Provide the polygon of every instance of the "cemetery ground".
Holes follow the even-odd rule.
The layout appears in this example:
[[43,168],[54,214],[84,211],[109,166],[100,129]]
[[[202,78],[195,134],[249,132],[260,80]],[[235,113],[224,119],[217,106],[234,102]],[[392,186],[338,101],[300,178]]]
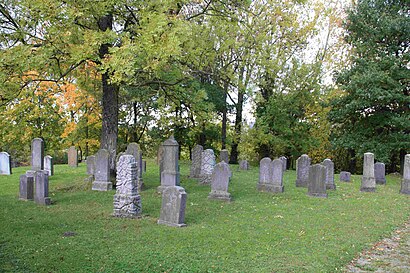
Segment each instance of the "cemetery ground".
[[280,194],[258,192],[256,188],[258,180],[258,168],[254,167],[249,171],[237,171],[237,166],[230,165],[233,175],[229,188],[233,201],[229,203],[207,199],[211,186],[200,186],[196,180],[188,178],[189,164],[181,161],[181,185],[188,193],[184,228],[174,228],[157,224],[161,205],[161,196],[155,192],[159,182],[158,166],[152,160],[148,160],[144,181],[146,188],[141,193],[143,215],[141,219],[112,218],[114,190],[106,192],[91,191],[91,184],[84,182],[86,167],[83,163],[77,168],[60,165],[55,165],[55,175],[50,177],[50,194],[53,204],[49,206],[40,206],[32,202],[18,201],[19,178],[29,167],[14,168],[12,176],[0,176],[0,272],[335,272],[345,270],[348,263],[364,250],[372,248],[376,242],[395,233],[397,228],[408,220],[410,215],[410,199],[408,195],[399,194],[400,178],[394,175],[387,175],[387,185],[378,185],[375,193],[359,192],[361,176],[352,175],[352,183],[339,182],[339,176],[335,175],[337,191],[328,191],[328,198],[314,198],[306,195],[307,188],[295,188],[296,171],[286,171],[284,178],[285,192]]

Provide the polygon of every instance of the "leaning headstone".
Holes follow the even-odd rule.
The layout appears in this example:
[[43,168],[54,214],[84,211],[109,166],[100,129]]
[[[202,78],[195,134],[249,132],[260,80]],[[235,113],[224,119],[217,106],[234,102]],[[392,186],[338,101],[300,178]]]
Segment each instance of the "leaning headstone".
[[141,190],[145,187],[144,186],[142,175],[142,153],[140,147],[137,143],[133,142],[128,144],[125,154],[131,155],[134,156],[137,165],[137,169],[138,177],[137,175],[138,190],[142,191]]
[[240,160],[239,165],[239,169],[242,170],[249,170],[249,164],[247,160]]
[[287,168],[287,158],[285,156],[281,156],[279,159],[282,161],[283,165],[283,172],[285,172]]
[[351,182],[351,173],[346,171],[341,171],[340,174],[340,182]]
[[34,176],[32,175],[29,176],[25,174],[24,174],[20,176],[20,180],[19,197],[20,200],[33,200],[34,198]]
[[320,164],[316,164],[311,166],[310,165],[309,172],[308,191],[307,195],[314,197],[322,197],[327,198],[328,196],[326,192],[326,185],[325,181],[326,171],[326,167]]
[[51,200],[48,196],[49,185],[48,172],[44,171],[36,171],[35,176],[35,194],[34,199],[37,204],[44,205],[49,205],[51,204]]
[[44,168],[44,160],[43,162],[44,156],[44,141],[40,138],[35,138],[32,140],[31,147],[31,168],[33,171],[37,171],[45,169]]
[[112,189],[112,184],[110,180],[110,171],[109,152],[105,149],[100,149],[96,155],[95,164],[95,172],[94,176],[95,179],[92,184],[92,190],[103,191],[107,191]]
[[304,154],[298,158],[296,162],[296,170],[297,176],[296,183],[296,187],[306,187],[308,186],[309,176],[309,169],[311,162],[311,160],[308,155]]
[[161,186],[157,187],[157,191],[161,193],[166,187],[173,186],[179,186],[180,182],[180,177],[178,160],[179,152],[179,145],[172,135],[170,138],[165,141],[162,145],[163,149],[163,169],[161,173]]
[[164,188],[162,195],[162,204],[160,213],[160,217],[157,224],[161,224],[176,227],[185,227],[184,221],[185,219],[185,211],[187,195],[183,187],[176,186],[171,186]]
[[410,154],[406,154],[405,156],[404,163],[403,176],[401,186],[400,193],[405,194],[409,194],[410,196]]
[[220,157],[219,155],[220,162],[224,162],[229,163],[229,153],[227,149],[224,149],[220,151]]
[[6,152],[0,152],[0,175],[11,175],[12,173],[11,163],[11,159],[10,155]]
[[272,179],[271,160],[269,157],[264,157],[266,158],[261,159],[260,163],[259,174],[259,179],[257,187],[259,191],[272,191],[272,187],[273,187],[272,183]]
[[271,183],[272,185],[271,192],[277,193],[281,193],[284,192],[283,179],[283,161],[279,159],[276,159],[271,162],[272,181]]
[[142,212],[141,199],[138,193],[138,185],[137,183],[138,179],[137,164],[135,160],[134,156],[126,154],[120,157],[117,163],[116,189],[116,193],[114,196],[114,211],[113,216],[120,217],[135,218],[140,217]]
[[190,177],[193,178],[198,178],[200,177],[201,169],[201,162],[203,150],[203,146],[199,145],[196,145],[193,150],[192,153],[192,157],[190,173]]
[[208,196],[209,199],[213,199],[227,201],[231,201],[231,199],[230,195],[228,191],[228,187],[231,175],[231,172],[228,164],[224,161],[221,162],[215,165],[212,176],[211,189],[211,191]]
[[362,181],[360,191],[367,192],[374,192],[376,189],[376,185],[374,173],[374,154],[372,153],[365,153],[364,155],[363,172]]
[[54,170],[53,157],[52,157],[48,155],[44,157],[44,170],[47,171],[49,176],[55,175],[54,174]]
[[207,149],[203,151],[201,161],[201,168],[200,179],[199,183],[202,184],[210,184],[212,181],[212,174],[216,163],[215,161],[215,157],[214,153],[212,149]]
[[378,162],[374,164],[374,168],[375,180],[376,184],[386,185],[385,168],[385,164],[383,163]]
[[325,159],[322,163],[322,165],[326,167],[326,173],[325,177],[326,189],[333,190],[337,189],[334,181],[334,163],[329,159]]
[[78,154],[77,150],[75,146],[71,146],[68,150],[68,165],[72,167],[78,167]]

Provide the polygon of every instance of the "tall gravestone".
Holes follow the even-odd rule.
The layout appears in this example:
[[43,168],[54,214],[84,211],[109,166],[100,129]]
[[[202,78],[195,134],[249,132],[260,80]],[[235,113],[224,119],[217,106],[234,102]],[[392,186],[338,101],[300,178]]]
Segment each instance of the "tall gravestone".
[[40,138],[35,138],[32,140],[31,147],[31,168],[33,171],[37,171],[45,169],[44,168],[44,160],[43,162],[44,156],[44,141]]
[[400,193],[405,194],[409,194],[410,196],[410,154],[406,154],[405,156],[404,163],[403,176],[401,186]]
[[116,189],[116,193],[114,196],[114,211],[113,216],[120,217],[135,218],[140,217],[142,212],[141,199],[138,193],[138,178],[137,163],[133,155],[125,154],[119,158],[117,164]]
[[54,174],[54,170],[53,157],[52,157],[49,155],[48,155],[44,157],[44,170],[47,171],[49,176],[53,176]]
[[310,166],[309,171],[308,192],[308,195],[314,197],[320,197],[327,198],[325,178],[326,176],[326,167],[320,164],[317,164]]
[[11,175],[12,173],[11,163],[11,159],[10,155],[6,152],[0,152],[0,175]]
[[87,168],[87,174],[91,176],[94,176],[95,172],[95,158],[97,158],[93,155],[89,156],[88,156],[86,160]]
[[169,226],[178,227],[184,227],[187,225],[184,223],[185,217],[185,212],[187,195],[183,187],[176,186],[171,186],[164,188],[162,195],[162,204],[160,213],[160,217],[157,224],[161,224]]
[[33,200],[34,198],[34,176],[32,175],[29,176],[25,174],[24,174],[20,176],[19,199],[22,200]]
[[212,174],[216,163],[215,161],[215,157],[214,153],[212,149],[207,149],[203,151],[202,156],[201,163],[200,184],[210,184],[212,181]]
[[340,182],[351,182],[351,173],[346,171],[342,171],[340,172],[340,176],[339,178]]
[[259,172],[259,179],[257,187],[259,191],[272,191],[273,186],[272,184],[272,180],[271,159],[267,157],[266,157],[262,159],[261,159],[260,163]]
[[77,150],[75,146],[71,146],[68,150],[68,165],[72,167],[78,167],[78,154]]
[[239,169],[242,170],[248,170],[250,169],[249,164],[247,160],[240,160],[239,165]]
[[34,199],[37,204],[44,205],[49,205],[51,204],[51,200],[48,195],[49,193],[49,185],[48,172],[44,171],[36,171],[35,174],[35,194]]
[[231,175],[231,172],[228,164],[224,161],[221,162],[215,165],[212,176],[211,188],[211,192],[209,193],[208,198],[211,199],[227,201],[231,201],[231,197],[229,191],[228,193],[228,188]]
[[329,159],[325,159],[322,163],[322,165],[326,167],[326,173],[325,177],[326,189],[333,190],[337,189],[334,181],[334,163]]
[[386,185],[385,168],[385,164],[383,163],[378,162],[374,164],[374,168],[375,180],[376,184]]
[[279,159],[276,159],[271,162],[271,167],[272,177],[271,175],[272,183],[272,188],[271,192],[277,193],[281,193],[284,192],[283,179],[283,161]]
[[296,183],[296,187],[306,187],[308,186],[309,176],[309,169],[311,162],[311,160],[308,155],[304,154],[298,158],[296,162],[296,170],[297,176]]
[[95,179],[92,184],[92,190],[103,191],[107,191],[112,189],[112,184],[110,180],[110,165],[109,152],[105,149],[100,149],[96,155],[95,164],[95,170],[94,179]]
[[282,161],[283,165],[283,172],[285,172],[287,168],[287,158],[285,156],[281,156],[279,159]]
[[179,186],[180,182],[180,177],[178,160],[179,152],[179,145],[172,135],[170,138],[165,141],[162,145],[163,149],[163,169],[161,173],[161,186],[158,187],[157,191],[162,192],[166,187],[173,186]]
[[203,150],[203,146],[199,145],[196,145],[193,150],[192,153],[192,161],[190,171],[190,177],[193,178],[198,178],[200,177],[201,169],[201,163]]
[[219,155],[220,162],[224,162],[229,163],[229,153],[227,149],[224,149],[220,151],[220,157]]
[[363,172],[362,181],[360,191],[367,192],[373,192],[376,190],[376,186],[374,168],[374,154],[372,153],[365,153],[364,155]]
[[158,149],[157,161],[159,166],[159,177],[161,183],[161,174],[163,170],[163,154],[164,152],[162,144],[161,144]]
[[144,186],[142,175],[142,153],[140,148],[138,144],[134,142],[128,144],[125,154],[131,155],[134,156],[137,166],[137,172],[138,174],[136,178],[137,180],[138,190],[142,191],[141,190],[145,187]]

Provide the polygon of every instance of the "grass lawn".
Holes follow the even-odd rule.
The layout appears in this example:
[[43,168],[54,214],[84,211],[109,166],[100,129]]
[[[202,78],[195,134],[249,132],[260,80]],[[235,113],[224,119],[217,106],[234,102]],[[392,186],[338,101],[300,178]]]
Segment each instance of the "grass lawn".
[[[296,171],[286,171],[284,178],[285,192],[281,194],[260,193],[256,189],[258,178],[258,168],[254,167],[249,171],[237,171],[237,166],[231,166],[233,176],[229,191],[233,198],[231,204],[207,199],[211,186],[200,186],[194,179],[188,179],[189,167],[187,163],[181,162],[181,184],[188,194],[185,221],[187,228],[173,228],[157,224],[161,203],[161,196],[155,192],[159,182],[158,167],[153,160],[148,160],[144,181],[147,189],[141,192],[143,215],[141,219],[121,219],[112,217],[114,191],[104,192],[91,191],[91,185],[84,182],[86,167],[83,163],[77,168],[71,168],[65,165],[55,165],[55,176],[50,177],[50,196],[54,204],[46,207],[18,200],[19,178],[28,168],[14,168],[12,176],[0,176],[0,272],[334,272],[339,271],[359,252],[381,238],[387,236],[410,216],[410,196],[399,194],[400,182],[399,176],[387,175],[387,186],[377,186],[377,193],[363,193],[359,191],[361,176],[352,176],[353,183],[339,183],[339,175],[335,176],[337,191],[328,191],[328,199],[313,198],[306,195],[307,188],[295,188]],[[65,232],[74,232],[75,236],[64,237]]]

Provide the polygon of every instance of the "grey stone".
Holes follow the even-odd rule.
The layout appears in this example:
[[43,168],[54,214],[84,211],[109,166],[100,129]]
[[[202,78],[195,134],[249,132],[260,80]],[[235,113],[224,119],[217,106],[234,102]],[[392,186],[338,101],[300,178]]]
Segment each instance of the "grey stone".
[[226,201],[231,201],[231,197],[228,191],[229,181],[230,183],[231,172],[228,164],[224,161],[221,162],[215,165],[212,176],[211,188],[211,192],[209,193],[208,198],[211,199]]
[[47,171],[49,176],[53,176],[54,174],[54,170],[53,157],[52,157],[48,155],[44,157],[44,170]]
[[44,160],[43,162],[44,154],[44,141],[40,138],[35,138],[32,140],[31,147],[31,168],[33,171],[37,171],[45,169],[44,168]]
[[90,175],[94,176],[95,172],[95,167],[96,169],[95,162],[96,158],[95,155],[90,155],[92,156],[88,156],[86,160],[87,168],[87,174]]
[[142,212],[141,199],[140,195],[138,193],[138,180],[137,163],[133,155],[124,154],[120,157],[117,163],[116,189],[116,193],[114,196],[114,203],[113,201],[114,209],[113,216],[120,217],[135,218],[140,217]]
[[374,170],[374,154],[372,153],[365,153],[364,155],[363,172],[362,181],[360,191],[367,192],[375,192],[376,190],[376,186]]
[[96,155],[95,166],[95,179],[92,184],[92,190],[103,191],[107,191],[112,189],[112,184],[110,180],[110,169],[109,152],[105,149],[100,149]]
[[260,160],[259,175],[259,179],[257,187],[259,191],[272,191],[272,189],[273,185],[271,184],[272,180],[271,158],[266,157]]
[[51,200],[48,195],[49,193],[49,185],[48,172],[44,171],[36,171],[35,174],[35,194],[34,199],[37,204],[44,205],[49,205],[51,204]]
[[33,200],[34,198],[34,176],[32,175],[28,176],[25,174],[24,174],[20,176],[20,180],[19,197],[20,200]]
[[281,156],[279,159],[282,161],[283,165],[283,171],[284,173],[287,169],[287,158],[285,156]]
[[410,154],[406,154],[405,156],[404,163],[403,176],[401,186],[400,193],[405,194],[409,194],[410,196]]
[[137,143],[133,142],[128,144],[125,154],[128,154],[134,156],[137,166],[137,171],[138,175],[137,178],[138,190],[140,190],[141,191],[144,187],[144,185],[142,173],[142,152],[139,145]]
[[201,161],[201,168],[200,179],[199,183],[202,184],[211,184],[212,180],[212,174],[216,163],[215,161],[215,157],[214,153],[212,149],[207,149],[203,151]]
[[157,161],[159,165],[159,174],[160,184],[161,182],[161,174],[163,170],[163,154],[164,152],[162,144],[161,144],[158,149]]
[[340,182],[351,182],[351,173],[346,171],[341,171],[340,174]]
[[158,192],[162,192],[166,187],[173,186],[179,186],[180,182],[180,177],[178,160],[179,152],[179,145],[172,135],[170,138],[165,141],[162,145],[163,149],[163,160],[162,165],[163,169],[161,173],[161,185],[157,189]]
[[147,163],[144,159],[142,162],[142,169],[144,173],[146,173],[146,169]]
[[201,170],[201,165],[203,149],[203,146],[199,145],[196,145],[193,150],[192,153],[192,158],[190,172],[190,177],[193,178],[200,178]]
[[374,168],[375,180],[376,184],[386,185],[385,168],[385,164],[383,163],[378,162],[374,164]]
[[240,160],[239,163],[239,169],[242,170],[248,170],[250,169],[249,164],[247,160]]
[[0,152],[0,175],[11,175],[12,173],[11,163],[11,159],[10,155],[6,152]]
[[325,181],[326,171],[326,167],[320,164],[315,164],[311,166],[310,166],[309,170],[308,195],[314,197],[318,197],[327,198],[328,196],[326,192],[326,185]]
[[176,186],[169,186],[164,189],[162,195],[162,204],[160,213],[160,217],[157,224],[161,224],[176,227],[184,227],[187,225],[184,223],[185,217],[185,211],[187,195],[183,187]]
[[229,163],[229,153],[227,149],[224,149],[220,151],[220,157],[219,155],[220,162],[225,161],[223,162]]
[[68,165],[72,167],[78,167],[78,154],[77,150],[75,146],[71,146],[68,150]]
[[297,176],[296,183],[296,187],[306,187],[308,186],[309,176],[309,169],[311,162],[311,160],[308,155],[304,154],[298,158],[296,162],[296,170]]
[[283,171],[284,173],[283,166],[283,161],[279,159],[276,159],[271,162],[272,182],[272,188],[271,192],[280,193],[284,192],[283,179]]
[[326,167],[326,173],[325,177],[326,189],[333,190],[337,189],[334,181],[334,163],[329,159],[325,159],[322,163],[322,165]]

